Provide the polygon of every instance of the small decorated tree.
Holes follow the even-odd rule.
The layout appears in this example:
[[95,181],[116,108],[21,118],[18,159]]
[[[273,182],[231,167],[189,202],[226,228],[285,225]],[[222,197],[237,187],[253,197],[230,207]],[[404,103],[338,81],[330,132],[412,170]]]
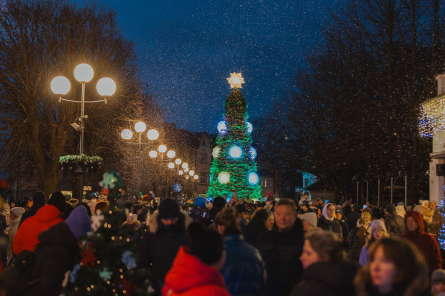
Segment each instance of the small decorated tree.
[[104,175],[103,181],[99,183],[102,187],[109,190],[108,198],[110,202],[110,210],[108,212],[92,217],[93,222],[92,224],[93,232],[87,236],[83,243],[84,247],[81,263],[75,266],[73,270],[66,277],[64,283],[65,289],[63,295],[111,295],[140,296],[151,295],[153,291],[151,287],[151,275],[150,271],[144,268],[138,268],[137,263],[138,254],[136,238],[139,230],[135,230],[130,227],[122,227],[122,223],[126,220],[126,213],[120,210],[114,209],[114,205],[119,193],[119,187],[123,187],[123,183],[121,177],[115,172],[109,172]]
[[439,245],[441,249],[445,250],[445,197],[443,197],[440,203],[438,208],[442,216],[443,218],[444,216],[444,225],[442,225],[438,239]]
[[229,195],[236,192],[240,198],[245,198],[247,194],[251,199],[259,199],[261,196],[261,188],[259,184],[259,177],[257,174],[257,167],[255,162],[256,152],[255,148],[251,146],[251,141],[252,124],[248,122],[247,105],[244,96],[240,90],[241,86],[244,81],[240,73],[232,73],[230,78],[228,78],[230,84],[233,89],[225,102],[225,120],[218,123],[218,136],[216,142],[217,146],[213,150],[213,160],[210,172],[210,186],[207,194],[212,197],[221,196],[225,194]]

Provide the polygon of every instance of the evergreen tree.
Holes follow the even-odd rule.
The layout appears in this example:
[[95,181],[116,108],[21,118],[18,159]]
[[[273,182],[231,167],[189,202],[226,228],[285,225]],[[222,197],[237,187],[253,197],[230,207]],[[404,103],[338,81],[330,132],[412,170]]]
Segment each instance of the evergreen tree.
[[240,90],[241,84],[243,80],[240,73],[236,74],[234,72],[229,80],[233,89],[225,102],[225,121],[219,122],[218,127],[219,134],[216,141],[217,146],[213,149],[213,160],[210,172],[210,185],[208,195],[212,197],[227,195],[236,192],[240,198],[245,198],[248,194],[250,198],[257,199],[261,198],[261,188],[259,184],[259,178],[257,174],[257,167],[255,161],[256,151],[251,145],[251,139],[252,125],[248,122],[247,105],[244,96]]

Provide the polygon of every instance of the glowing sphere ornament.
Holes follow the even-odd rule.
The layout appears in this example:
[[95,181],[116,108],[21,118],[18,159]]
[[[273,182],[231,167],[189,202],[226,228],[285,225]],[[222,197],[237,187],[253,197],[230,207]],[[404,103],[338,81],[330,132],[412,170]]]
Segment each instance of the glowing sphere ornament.
[[126,140],[127,140],[131,139],[133,134],[131,130],[129,129],[124,129],[121,133],[121,137]]
[[219,132],[219,133],[223,135],[227,133],[227,126],[225,122],[226,121],[221,121],[217,124],[217,128]]
[[236,145],[232,146],[229,150],[229,154],[231,157],[236,159],[241,157],[242,155],[242,151],[241,147],[240,147]]
[[247,133],[251,133],[253,130],[253,126],[250,122],[246,122],[247,132]]
[[219,157],[220,149],[221,151],[220,147],[215,147],[212,152],[212,156],[215,158]]
[[230,182],[230,174],[226,172],[222,172],[220,173],[219,173],[218,177],[218,181],[222,184],[226,184]]
[[257,152],[255,148],[251,147],[250,147],[249,151],[250,157],[253,161],[256,157],[257,155]]
[[196,180],[200,177],[198,175],[194,175],[194,179]]
[[251,185],[257,185],[259,181],[259,176],[254,172],[250,172],[248,175],[248,183]]

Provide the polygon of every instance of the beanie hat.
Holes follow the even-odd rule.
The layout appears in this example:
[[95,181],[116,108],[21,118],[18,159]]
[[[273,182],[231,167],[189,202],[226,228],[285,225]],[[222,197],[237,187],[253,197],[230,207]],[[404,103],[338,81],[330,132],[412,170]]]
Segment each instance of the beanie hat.
[[304,213],[300,218],[301,220],[305,220],[307,222],[312,226],[315,228],[317,227],[317,215],[315,213],[311,212],[306,212],[308,213]]
[[396,208],[395,207],[393,204],[388,204],[385,209],[385,211],[389,213],[391,215],[392,215],[396,212]]
[[44,205],[45,203],[45,194],[43,192],[39,191],[38,190],[35,194],[34,192],[33,199],[33,203],[37,205]]
[[370,228],[370,230],[371,234],[377,227],[381,227],[386,233],[387,231],[386,227],[383,221],[379,219],[373,219],[370,225],[371,230]]
[[445,270],[443,269],[438,269],[433,272],[431,280],[433,284],[439,282],[445,282]]
[[405,213],[406,213],[404,206],[400,205],[399,204],[396,208],[396,211],[397,215],[404,217],[405,217]]
[[62,214],[64,212],[66,207],[66,203],[64,195],[59,191],[55,191],[50,197],[47,204],[55,206]]
[[21,207],[15,207],[11,209],[10,212],[12,212],[16,217],[20,217],[25,211],[25,209]]
[[218,232],[204,229],[202,225],[196,222],[194,222],[189,225],[188,232],[190,239],[190,254],[197,257],[199,259],[204,263],[208,265],[212,265],[220,260],[224,249],[224,241],[222,237]]
[[336,215],[338,213],[343,214],[342,209],[340,206],[337,206],[335,210]]
[[213,206],[217,208],[224,208],[226,204],[226,200],[223,198],[218,196],[214,199],[214,203]]
[[66,221],[66,223],[72,233],[76,239],[79,239],[84,235],[92,230],[91,225],[91,221],[84,206],[79,206],[74,209],[71,213]]
[[204,197],[199,196],[199,197],[196,198],[194,204],[195,206],[200,207],[204,207],[206,206]]
[[178,203],[174,200],[170,198],[169,198],[162,201],[159,207],[159,217],[162,219],[175,218],[179,216],[179,212],[180,212]]

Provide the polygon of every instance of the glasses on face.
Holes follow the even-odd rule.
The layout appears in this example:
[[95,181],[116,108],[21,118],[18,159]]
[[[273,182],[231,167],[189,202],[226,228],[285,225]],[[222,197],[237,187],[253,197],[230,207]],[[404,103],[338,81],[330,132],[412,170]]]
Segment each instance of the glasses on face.
[[376,229],[378,230],[374,230],[374,232],[380,233],[384,233],[385,232],[381,229]]

